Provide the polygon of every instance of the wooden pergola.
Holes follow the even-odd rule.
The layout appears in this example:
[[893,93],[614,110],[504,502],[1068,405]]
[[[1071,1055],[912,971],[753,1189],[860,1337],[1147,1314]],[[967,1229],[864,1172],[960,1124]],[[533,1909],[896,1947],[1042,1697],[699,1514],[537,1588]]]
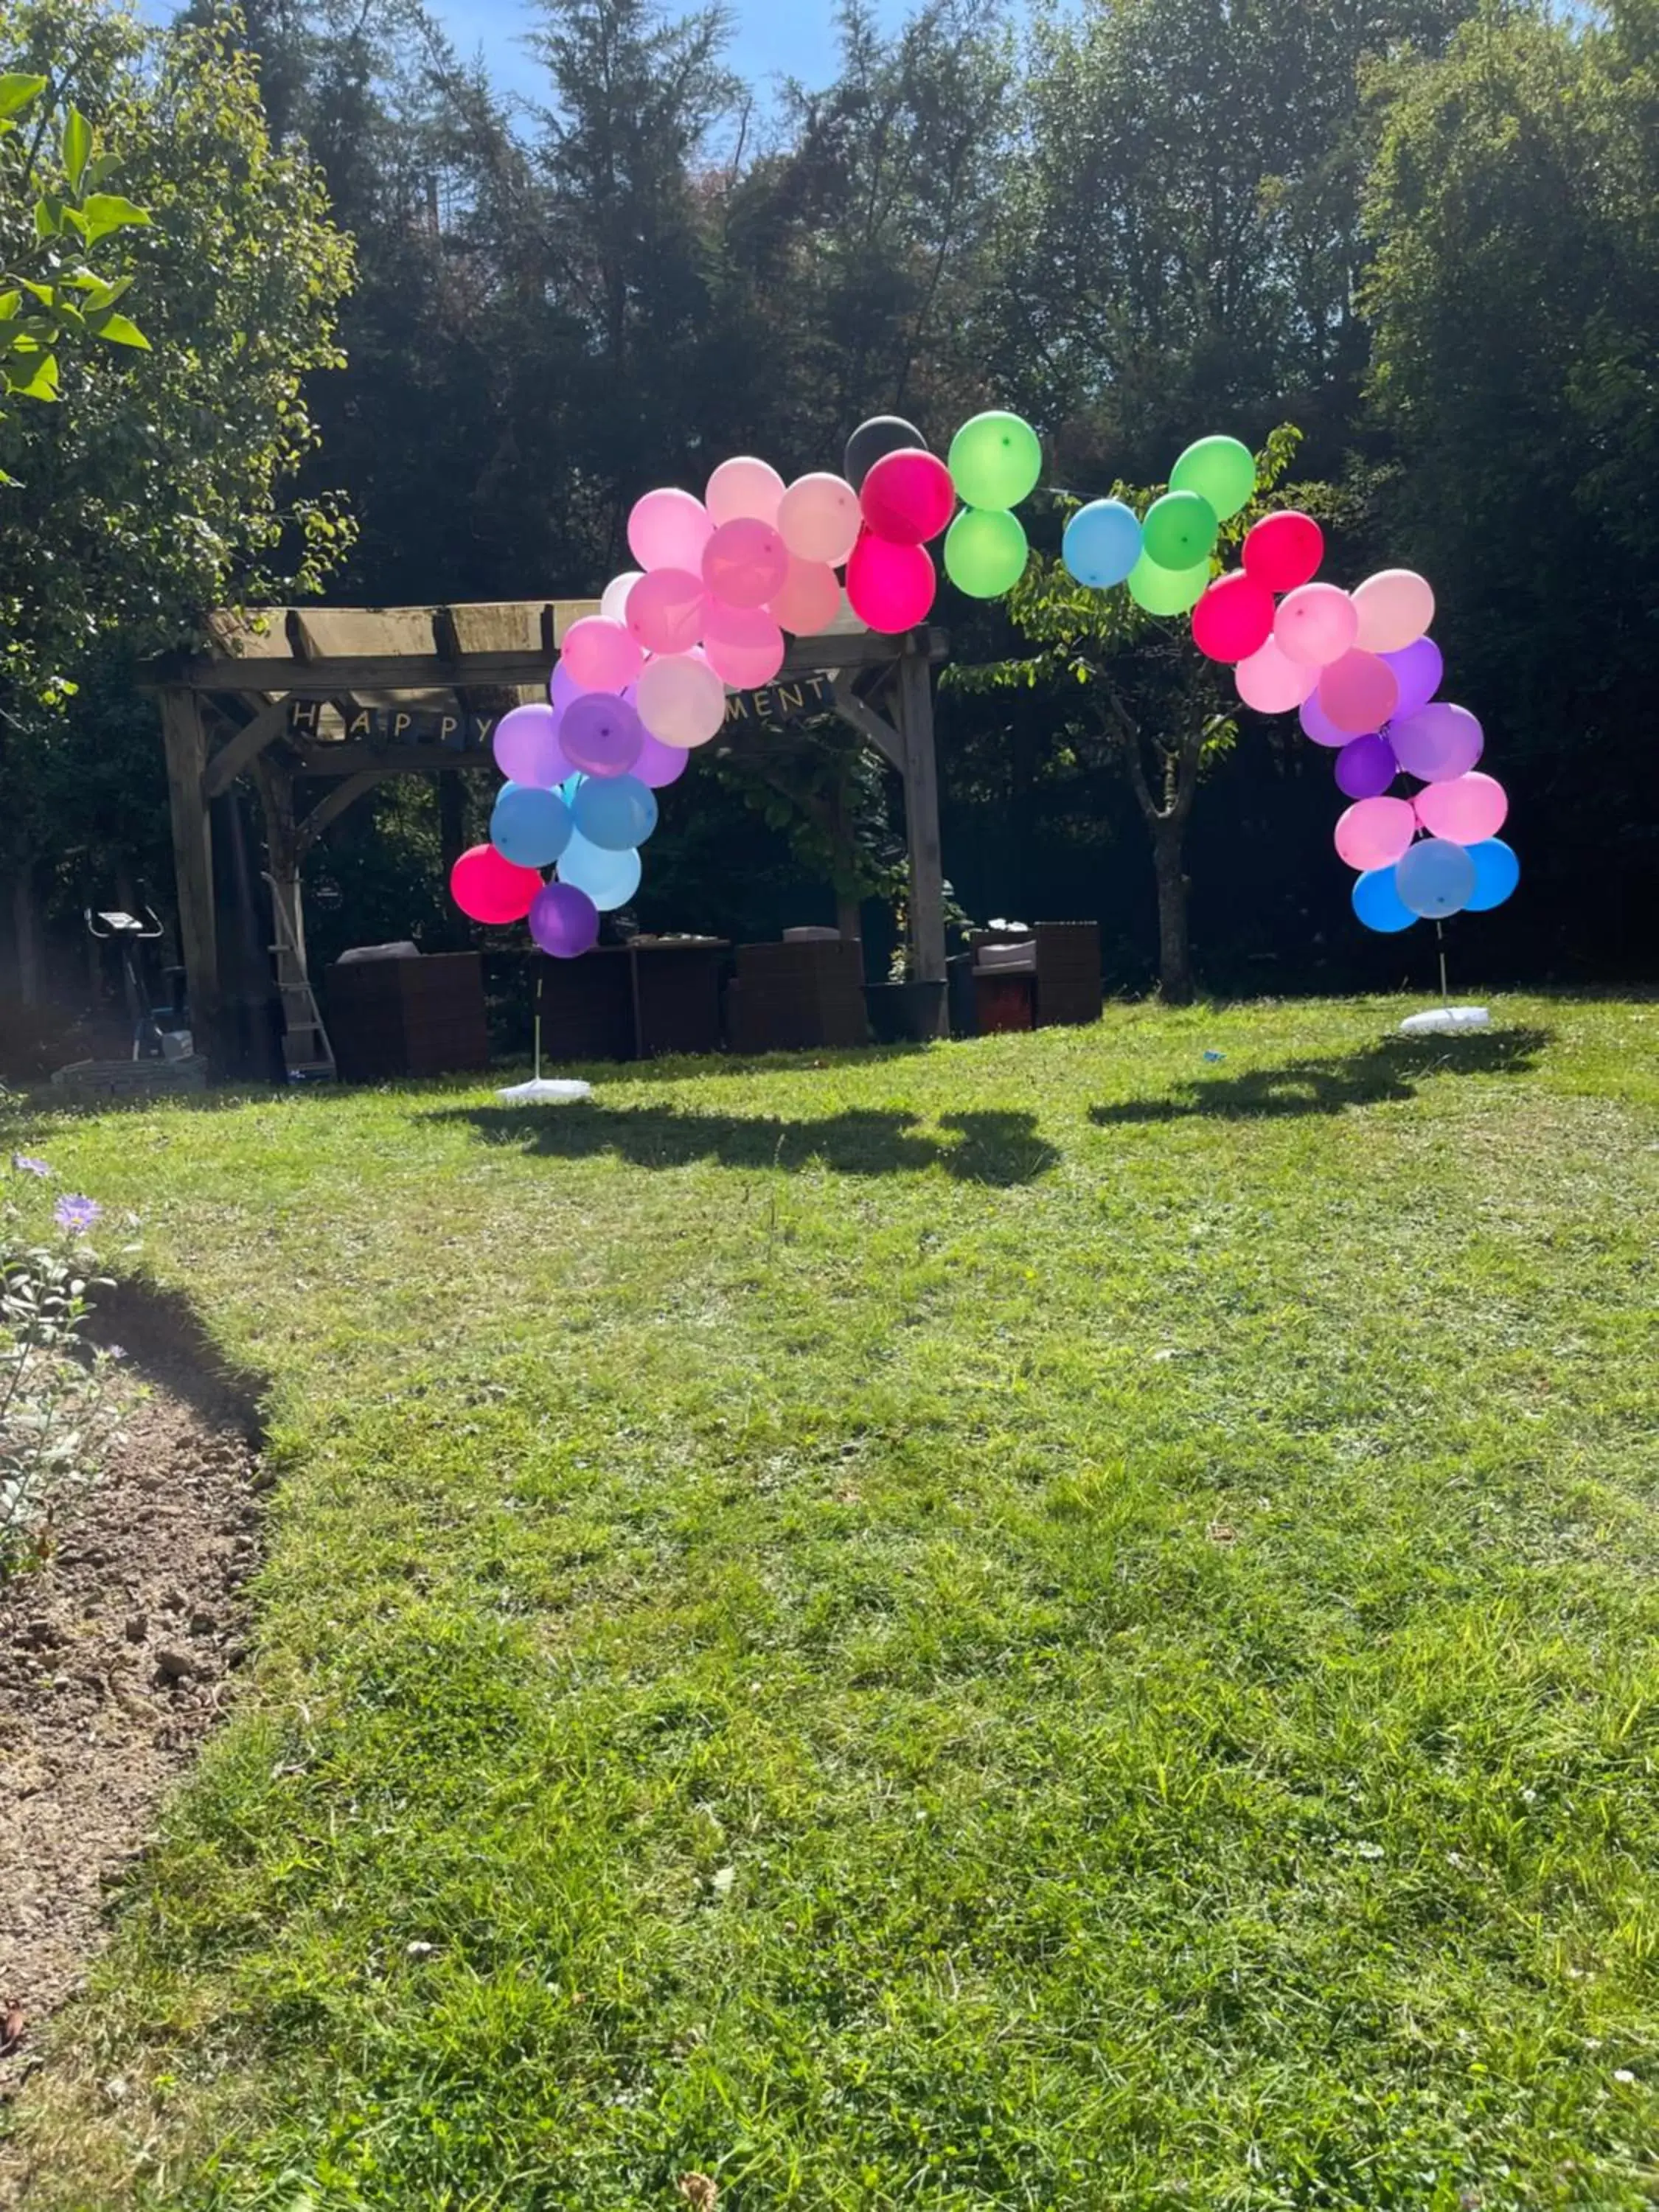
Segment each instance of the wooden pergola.
[[[261,799],[276,925],[276,987],[282,997],[286,1054],[290,1069],[326,1064],[307,968],[300,870],[306,854],[327,827],[386,776],[497,773],[489,740],[495,720],[515,705],[545,697],[547,680],[565,629],[598,608],[591,600],[375,609],[276,608],[215,617],[208,652],[151,664],[145,685],[160,701],[167,771],[181,948],[196,1026],[212,1050],[222,1015],[218,922],[214,894],[211,803],[246,774]],[[792,645],[779,687],[826,678],[834,711],[902,775],[910,878],[909,924],[915,977],[937,982],[945,977],[943,887],[930,669],[945,653],[942,635],[927,629],[893,637],[871,633],[845,614],[841,626]]]

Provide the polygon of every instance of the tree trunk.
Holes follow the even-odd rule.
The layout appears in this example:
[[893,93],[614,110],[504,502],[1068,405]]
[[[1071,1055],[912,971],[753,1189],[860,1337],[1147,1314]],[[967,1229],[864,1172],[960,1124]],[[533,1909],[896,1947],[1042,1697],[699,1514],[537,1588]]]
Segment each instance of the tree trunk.
[[1191,1002],[1194,994],[1188,932],[1188,883],[1183,866],[1184,822],[1177,821],[1161,824],[1154,837],[1154,859],[1158,912],[1160,995],[1166,1003],[1180,1006]]
[[842,939],[848,941],[860,941],[861,938],[861,902],[856,898],[838,896],[836,901],[837,931]]
[[18,997],[24,1006],[35,1006],[40,1001],[40,974],[32,869],[26,864],[20,864],[13,884],[13,914]]

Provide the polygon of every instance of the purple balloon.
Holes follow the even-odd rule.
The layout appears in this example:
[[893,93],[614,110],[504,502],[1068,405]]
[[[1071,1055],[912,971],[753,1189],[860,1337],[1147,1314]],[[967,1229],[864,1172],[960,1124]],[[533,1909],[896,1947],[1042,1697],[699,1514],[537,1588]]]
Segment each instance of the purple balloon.
[[561,716],[576,699],[583,695],[561,662],[556,665],[550,675],[548,689],[550,703],[556,714]]
[[691,756],[687,749],[665,744],[647,732],[644,735],[641,750],[630,772],[641,782],[652,788],[663,788],[673,783],[685,772]]
[[550,791],[567,779],[572,770],[560,744],[558,716],[551,707],[534,704],[512,709],[497,721],[493,739],[494,756],[504,775],[513,783]]
[[1396,718],[1389,726],[1390,741],[1401,767],[1425,783],[1444,782],[1466,774],[1480,760],[1485,745],[1481,726],[1474,716],[1456,705],[1436,701],[1407,717]]
[[1402,649],[1379,656],[1395,672],[1399,686],[1399,697],[1394,712],[1396,720],[1413,714],[1433,699],[1443,676],[1443,659],[1439,649],[1431,639],[1425,635]]
[[528,922],[532,936],[541,950],[555,958],[569,959],[580,957],[597,942],[599,927],[599,912],[588,895],[570,884],[556,882],[545,885],[535,897],[529,909]]
[[1325,714],[1316,689],[1304,702],[1298,711],[1301,727],[1311,741],[1322,746],[1335,750],[1344,749],[1352,742],[1354,732],[1340,728]]
[[1388,792],[1398,772],[1398,763],[1389,739],[1377,733],[1354,738],[1338,755],[1334,770],[1337,785],[1344,793],[1355,800],[1379,796]]
[[594,692],[582,695],[567,709],[559,725],[559,742],[567,759],[579,770],[599,778],[616,777],[631,770],[641,750],[646,732],[635,708],[617,695]]

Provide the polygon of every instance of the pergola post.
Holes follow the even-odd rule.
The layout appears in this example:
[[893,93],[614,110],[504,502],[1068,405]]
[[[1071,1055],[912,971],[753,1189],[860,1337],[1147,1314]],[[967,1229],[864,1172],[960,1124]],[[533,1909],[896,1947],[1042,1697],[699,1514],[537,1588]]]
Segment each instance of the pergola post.
[[203,784],[208,751],[202,698],[192,690],[168,687],[160,694],[177,891],[180,953],[185,972],[193,1027],[211,1055],[219,1036],[221,1009],[209,801]]
[[[930,663],[927,649],[911,638],[898,665],[898,727],[903,741],[903,777],[909,872],[909,924],[914,975],[917,981],[943,983],[946,979],[944,886]],[[939,1012],[939,1035],[947,1033],[947,1008],[942,996]]]

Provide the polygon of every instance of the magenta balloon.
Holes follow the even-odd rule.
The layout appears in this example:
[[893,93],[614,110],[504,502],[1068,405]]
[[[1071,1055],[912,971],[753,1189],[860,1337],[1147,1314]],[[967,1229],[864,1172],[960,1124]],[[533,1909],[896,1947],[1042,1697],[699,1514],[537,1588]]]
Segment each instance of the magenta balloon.
[[686,749],[667,744],[647,732],[643,736],[641,746],[630,773],[649,788],[659,789],[672,784],[684,775],[690,756]]
[[1433,702],[1407,716],[1397,716],[1390,726],[1389,737],[1401,767],[1424,782],[1442,782],[1462,775],[1475,766],[1484,750],[1483,732],[1476,718],[1462,708],[1446,702]]
[[1385,794],[1398,774],[1398,764],[1388,738],[1373,733],[1356,737],[1337,756],[1334,772],[1337,787],[1350,799],[1359,800]]
[[1443,659],[1433,640],[1424,636],[1399,652],[1386,653],[1382,656],[1395,671],[1400,693],[1395,711],[1396,718],[1412,714],[1433,699],[1443,678]]
[[860,501],[865,521],[876,535],[894,543],[918,545],[940,534],[948,526],[956,509],[956,491],[949,469],[939,457],[921,449],[906,448],[884,454],[871,468],[860,489]]
[[636,710],[617,696],[590,692],[574,702],[566,714],[560,727],[560,742],[568,761],[581,773],[599,778],[611,778],[629,772],[641,750],[645,732]]
[[1392,714],[1398,698],[1398,683],[1394,672],[1379,656],[1355,648],[1322,672],[1317,696],[1325,715],[1334,725],[1354,736],[1376,731]]
[[535,704],[513,708],[496,722],[492,745],[495,760],[507,780],[529,787],[550,790],[563,781],[572,770],[559,739],[560,715],[553,707]]
[[628,627],[638,644],[652,653],[667,655],[684,653],[702,639],[707,617],[708,597],[701,575],[674,566],[648,572],[631,590],[628,602]]
[[450,890],[456,904],[473,921],[500,927],[524,918],[544,884],[540,872],[509,862],[491,843],[471,847],[459,856],[451,872]]
[[644,571],[672,567],[696,572],[714,525],[702,502],[681,489],[664,489],[646,495],[631,511],[628,526],[629,545]]
[[542,886],[527,911],[531,934],[540,949],[555,958],[574,958],[591,949],[599,938],[599,913],[589,896],[572,885],[556,882]]
[[751,518],[740,518],[718,526],[705,546],[702,563],[702,580],[710,597],[726,606],[749,610],[761,608],[784,588],[788,578],[790,554],[781,537],[773,526]]
[[925,546],[897,544],[866,532],[855,546],[847,570],[847,592],[853,611],[872,630],[896,635],[924,622],[933,605],[937,587],[936,571]]
[[1508,798],[1503,787],[1494,778],[1477,771],[1445,781],[1431,782],[1418,793],[1414,803],[1417,820],[1435,836],[1467,848],[1496,836],[1508,816]]
[[710,667],[723,683],[739,690],[751,690],[769,684],[781,670],[787,653],[781,628],[763,609],[739,609],[716,603],[711,605],[705,648]]
[[1328,666],[1340,659],[1355,645],[1359,618],[1352,598],[1334,585],[1311,582],[1289,593],[1279,604],[1274,623],[1274,640],[1290,659],[1317,667]]
[[[1315,744],[1333,750],[1346,747],[1354,734],[1334,723],[1325,711],[1318,690],[1315,687],[1301,704],[1298,719],[1304,733]],[[1304,671],[1312,676],[1316,688],[1320,672],[1315,668]]]
[[1239,663],[1235,672],[1236,685],[1243,703],[1262,714],[1290,712],[1309,699],[1317,683],[1318,669],[1289,659],[1271,636],[1255,653]]
[[1346,863],[1361,872],[1394,866],[1410,846],[1419,824],[1411,802],[1378,795],[1361,800],[1346,810],[1337,823],[1334,834],[1335,848]]
[[1271,590],[1241,570],[1224,574],[1210,585],[1192,611],[1193,641],[1200,652],[1212,659],[1237,664],[1256,653],[1271,639],[1276,608]]
[[560,660],[574,684],[582,691],[620,691],[637,677],[644,658],[641,644],[620,622],[592,616],[578,621],[566,632],[560,647]]

